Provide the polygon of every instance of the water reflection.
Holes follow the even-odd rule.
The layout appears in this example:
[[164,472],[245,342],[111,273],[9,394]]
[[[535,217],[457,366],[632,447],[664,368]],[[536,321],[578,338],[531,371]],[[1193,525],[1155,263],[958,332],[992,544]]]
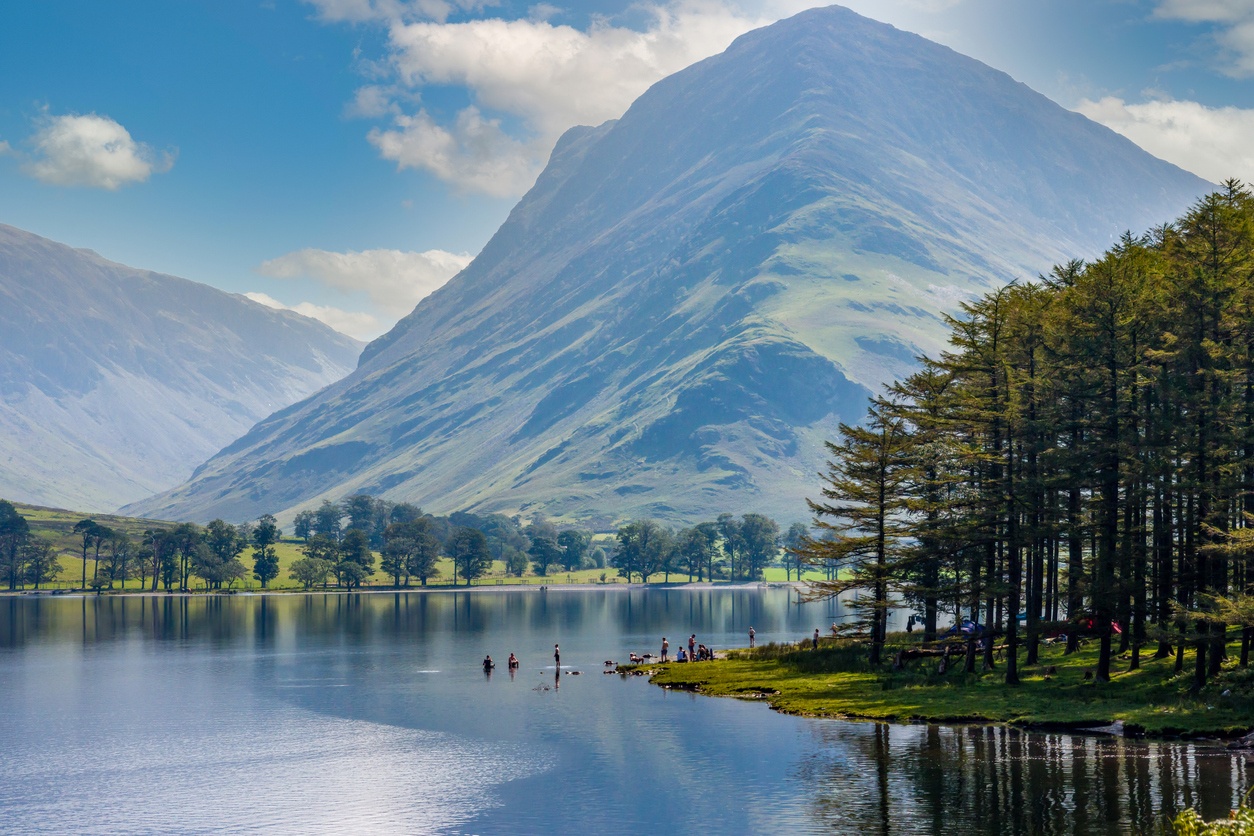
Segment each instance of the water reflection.
[[[59,831],[142,829],[193,830],[283,826],[303,831],[370,829],[381,831],[566,832],[573,822],[596,822],[600,832],[633,832],[1040,833],[1155,832],[1176,810],[1196,805],[1209,817],[1222,817],[1249,784],[1246,762],[1218,749],[978,727],[894,726],[775,716],[759,705],[663,691],[640,679],[600,675],[604,660],[657,650],[661,635],[688,637],[718,648],[744,644],[752,624],[760,642],[801,639],[843,615],[838,604],[798,605],[786,590],[741,589],[260,596],[0,599],[0,736],[7,744],[0,766],[0,820],[36,823],[21,829]],[[522,665],[507,676],[483,675],[483,657],[503,660],[515,651]],[[228,799],[256,796],[253,804],[231,807]],[[553,646],[560,642],[562,668],[553,665]]]
[[1183,808],[1197,806],[1209,818],[1223,818],[1237,803],[1250,778],[1247,761],[1214,747],[1135,741],[1116,738],[1027,732],[1011,728],[826,724],[817,723],[814,731],[822,745],[798,766],[797,777],[817,794],[814,809],[816,820],[833,831],[890,834],[931,832],[1029,834],[1149,833],[1160,831],[1167,819]]

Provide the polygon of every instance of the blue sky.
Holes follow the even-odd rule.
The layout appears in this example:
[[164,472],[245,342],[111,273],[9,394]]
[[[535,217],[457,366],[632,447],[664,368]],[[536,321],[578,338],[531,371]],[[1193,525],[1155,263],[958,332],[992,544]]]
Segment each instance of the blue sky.
[[[461,0],[44,0],[6,4],[0,14],[0,221],[136,266],[171,273],[311,313],[356,336],[374,337],[463,265],[485,242],[530,183],[563,129],[615,117],[654,80],[722,49],[738,34],[817,4],[796,0],[595,0],[578,4]],[[1234,176],[1254,181],[1254,1],[1238,0],[849,0],[854,10],[932,38],[1001,69],[1057,101],[1125,133],[1148,150],[1213,180]]]

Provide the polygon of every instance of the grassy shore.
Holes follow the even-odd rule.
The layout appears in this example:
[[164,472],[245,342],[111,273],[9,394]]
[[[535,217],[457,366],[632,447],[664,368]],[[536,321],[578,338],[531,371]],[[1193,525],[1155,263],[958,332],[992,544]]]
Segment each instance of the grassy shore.
[[[1254,669],[1242,670],[1231,663],[1199,693],[1190,693],[1193,653],[1186,654],[1185,672],[1176,675],[1174,658],[1157,659],[1142,657],[1140,670],[1129,671],[1126,653],[1109,683],[1098,684],[1084,675],[1096,667],[1097,651],[1094,643],[1068,656],[1060,644],[1043,649],[1039,666],[1021,667],[1021,685],[1010,687],[1003,683],[1002,661],[992,673],[964,674],[960,657],[951,658],[947,673],[939,673],[939,659],[927,658],[908,661],[903,670],[893,671],[891,663],[874,669],[866,662],[866,647],[847,640],[824,640],[818,650],[776,645],[729,652],[727,658],[705,663],[653,665],[653,682],[663,687],[694,690],[707,695],[762,700],[778,711],[804,716],[870,719],[896,722],[1003,723],[1038,727],[1073,728],[1101,727],[1122,721],[1127,732],[1159,737],[1234,737],[1254,728]],[[885,658],[892,660],[899,649],[918,646],[903,635],[891,638]],[[1236,644],[1228,648],[1234,660]]]

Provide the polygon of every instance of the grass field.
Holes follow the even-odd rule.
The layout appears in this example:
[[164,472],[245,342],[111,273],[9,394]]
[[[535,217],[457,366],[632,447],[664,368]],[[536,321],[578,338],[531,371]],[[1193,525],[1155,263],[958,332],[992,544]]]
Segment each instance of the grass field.
[[[989,674],[965,674],[952,660],[947,673],[938,673],[938,658],[909,660],[902,671],[893,671],[889,663],[874,670],[865,660],[867,648],[848,640],[823,640],[818,651],[779,645],[731,652],[729,658],[705,663],[655,665],[653,681],[662,686],[700,691],[705,694],[763,700],[782,712],[806,716],[863,718],[888,721],[991,722],[1068,727],[1101,726],[1122,720],[1130,729],[1157,736],[1189,735],[1228,736],[1247,733],[1254,725],[1254,669],[1240,669],[1232,662],[1198,693],[1191,693],[1193,656],[1187,652],[1183,674],[1174,673],[1174,658],[1152,659],[1143,654],[1139,671],[1127,671],[1126,655],[1119,657],[1111,682],[1099,685],[1084,675],[1096,667],[1097,649],[1095,641],[1067,657],[1061,644],[1043,647],[1039,666],[1020,667],[1021,685],[1011,687],[1003,684],[1003,661]],[[891,637],[886,659],[892,660],[898,649],[918,645],[902,634]],[[1229,658],[1236,660],[1238,645],[1229,645]]]

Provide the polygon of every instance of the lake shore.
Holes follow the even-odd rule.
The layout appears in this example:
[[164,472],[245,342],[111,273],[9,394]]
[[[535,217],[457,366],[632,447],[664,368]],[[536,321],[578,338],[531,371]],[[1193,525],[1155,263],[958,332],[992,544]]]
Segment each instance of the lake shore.
[[394,587],[371,586],[349,590],[337,587],[304,589],[299,588],[177,591],[103,590],[98,593],[92,590],[71,589],[37,590],[0,590],[0,597],[38,598],[155,597],[185,597],[196,598],[319,595],[380,595],[385,594],[473,592],[494,593],[522,591],[540,593],[571,591],[708,590],[749,590],[769,588],[789,588],[801,586],[798,582],[761,582],[739,583],[673,582],[669,583],[579,583],[541,584],[525,583],[458,585],[443,584],[426,586]]
[[[940,672],[937,658],[908,661],[902,670],[892,670],[891,662],[873,670],[865,661],[865,648],[850,641],[824,640],[818,650],[772,645],[751,650],[734,650],[711,662],[624,666],[624,672],[643,671],[660,687],[764,702],[777,711],[798,716],[910,723],[1010,725],[1032,729],[1082,731],[1164,739],[1234,739],[1254,730],[1254,671],[1229,667],[1199,692],[1190,693],[1191,653],[1181,674],[1175,672],[1175,657],[1155,659],[1143,654],[1140,669],[1130,672],[1123,656],[1110,682],[1099,686],[1087,675],[1096,665],[1097,647],[1084,647],[1068,657],[1060,645],[1042,648],[1040,664],[1020,669],[1021,685],[1005,686],[1001,667],[983,675],[962,672],[962,658],[952,657],[947,671]],[[899,648],[891,646],[886,658],[890,660]],[[901,646],[919,646],[902,640]]]

